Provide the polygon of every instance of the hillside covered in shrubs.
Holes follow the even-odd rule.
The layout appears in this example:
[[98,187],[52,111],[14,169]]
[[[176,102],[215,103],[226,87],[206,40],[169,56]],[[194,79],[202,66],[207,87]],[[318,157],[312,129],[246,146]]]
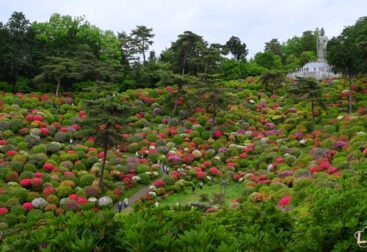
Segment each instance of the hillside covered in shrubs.
[[[351,101],[352,113],[348,112],[349,100],[348,80],[342,79],[314,81],[319,89],[317,97],[309,90],[305,93],[294,92],[302,80],[287,80],[278,83],[276,92],[270,92],[260,78],[252,77],[243,80],[198,86],[182,85],[173,82],[165,87],[126,90],[122,92],[111,91],[63,92],[56,96],[52,93],[0,93],[0,243],[3,251],[159,251],[331,251],[353,251],[359,249],[354,234],[365,226],[367,205],[364,198],[367,193],[366,183],[367,151],[367,77],[359,76],[351,79]],[[201,180],[206,188],[220,183],[226,187],[241,184],[241,197],[234,197],[221,191],[203,198],[203,204],[189,205],[154,206],[154,202],[163,202],[171,197],[190,192],[193,184],[198,185]],[[133,190],[152,183],[151,192],[135,202],[130,202],[134,212],[117,214],[115,204]],[[168,166],[168,173],[161,169]],[[102,124],[97,118],[105,118]]]

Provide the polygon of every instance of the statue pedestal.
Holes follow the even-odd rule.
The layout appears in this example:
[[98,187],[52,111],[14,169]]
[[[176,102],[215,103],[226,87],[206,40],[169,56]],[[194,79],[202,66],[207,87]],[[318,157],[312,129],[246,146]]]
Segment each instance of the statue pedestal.
[[286,75],[290,78],[295,79],[298,77],[311,77],[318,80],[329,79],[339,77],[341,75],[333,73],[330,65],[323,61],[318,61],[316,62],[310,62],[306,64],[300,69],[294,72],[289,73]]

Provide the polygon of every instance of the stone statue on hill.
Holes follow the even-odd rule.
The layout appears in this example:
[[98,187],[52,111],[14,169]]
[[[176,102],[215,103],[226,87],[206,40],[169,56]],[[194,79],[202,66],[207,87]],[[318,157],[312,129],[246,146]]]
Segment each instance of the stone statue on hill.
[[323,28],[322,27],[320,33],[318,33],[317,42],[317,61],[320,62],[326,62],[326,53],[328,38],[329,37],[325,36],[325,33]]

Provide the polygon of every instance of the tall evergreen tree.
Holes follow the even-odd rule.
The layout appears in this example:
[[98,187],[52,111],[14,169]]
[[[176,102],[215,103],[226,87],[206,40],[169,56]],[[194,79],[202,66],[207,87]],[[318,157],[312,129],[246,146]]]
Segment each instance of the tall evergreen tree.
[[206,106],[211,113],[210,138],[213,138],[214,128],[216,124],[217,115],[220,110],[225,110],[227,105],[233,101],[231,93],[223,84],[220,80],[223,76],[213,75],[208,75],[200,74],[202,81],[197,83],[197,84],[187,96],[191,98],[190,101],[194,104],[199,104],[202,106]]
[[270,41],[265,43],[265,47],[264,51],[269,51],[276,55],[280,56],[281,58],[283,55],[282,48],[280,43],[277,39],[273,39]]
[[179,35],[177,41],[173,42],[169,50],[171,51],[171,55],[170,59],[173,70],[175,73],[179,73],[183,75],[187,73],[194,74],[202,71],[198,71],[197,67],[196,62],[202,55],[204,50],[207,46],[207,42],[204,41],[202,37],[190,31],[185,31],[183,34]]
[[6,77],[6,80],[14,84],[19,78],[24,77],[28,77],[31,71],[32,65],[32,51],[30,47],[31,42],[32,38],[30,30],[30,23],[22,12],[14,12],[11,17],[5,25],[6,26],[1,27],[1,43],[0,47],[1,55],[1,60],[3,64],[2,68]]
[[271,84],[272,88],[272,94],[275,95],[276,93],[277,88],[279,87],[282,81],[284,81],[285,77],[283,73],[279,71],[274,70],[272,71],[268,71],[266,72],[260,77],[260,81],[264,84],[265,90],[269,90],[268,89]]
[[351,87],[352,83],[352,76],[357,75],[355,74],[366,72],[367,62],[366,58],[367,54],[367,34],[366,36],[367,28],[367,17],[359,19],[354,26],[347,27],[343,30],[342,34],[337,37],[330,40],[328,44],[328,62],[334,66],[337,71],[342,73],[348,77],[349,93],[349,106],[348,110],[350,115],[352,112],[352,91]]
[[115,100],[114,96],[109,98],[101,98],[94,100],[89,100],[85,101],[87,116],[82,122],[83,128],[83,134],[86,136],[95,136],[95,145],[103,147],[103,160],[101,166],[99,181],[99,186],[102,190],[104,172],[108,150],[113,147],[121,144],[123,140],[122,133],[127,132],[126,119],[129,115],[130,109],[126,104],[122,104]]
[[152,34],[153,29],[152,28],[148,28],[145,26],[137,26],[136,29],[132,30],[131,35],[131,36],[136,47],[138,52],[142,54],[143,58],[143,65],[145,65],[146,61],[146,53],[149,48],[149,46],[153,44],[153,41],[151,40],[154,36],[153,32]]
[[226,42],[225,46],[228,51],[229,52],[230,52],[237,61],[239,61],[243,59],[247,56],[248,52],[247,46],[246,44],[241,42],[241,40],[237,37],[233,36]]
[[168,100],[173,100],[174,102],[172,113],[172,117],[176,115],[176,113],[179,101],[182,98],[187,94],[187,92],[184,88],[185,86],[189,89],[193,84],[198,82],[198,81],[197,77],[193,76],[187,75],[176,74],[170,71],[161,71],[160,74],[160,80],[157,84],[161,86],[173,85],[177,85],[177,90],[176,92],[172,92],[171,94],[168,98]]
[[311,127],[311,131],[313,131],[315,126],[315,106],[318,105],[323,109],[327,109],[325,102],[325,98],[323,96],[322,87],[318,81],[313,78],[306,78],[298,77],[297,82],[288,89],[288,91],[295,99],[296,97],[296,101],[299,101],[299,99],[309,101],[311,104],[311,114],[312,118]]
[[56,97],[58,97],[59,91],[61,85],[61,81],[66,78],[75,79],[81,79],[81,74],[78,68],[78,62],[72,58],[66,57],[48,57],[46,64],[42,66],[42,73],[34,77],[35,82],[39,82],[43,81],[52,80],[57,82],[57,85],[55,93]]

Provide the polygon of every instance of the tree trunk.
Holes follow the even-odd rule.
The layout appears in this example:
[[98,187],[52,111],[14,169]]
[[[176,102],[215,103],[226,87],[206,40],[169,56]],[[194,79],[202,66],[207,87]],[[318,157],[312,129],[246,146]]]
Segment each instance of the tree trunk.
[[178,102],[180,95],[182,92],[182,86],[180,85],[178,85],[178,91],[177,96],[175,102],[174,109],[173,107],[172,117],[173,117],[175,116],[178,104]]
[[215,98],[213,98],[212,103],[213,106],[212,119],[210,133],[210,138],[213,138],[213,134],[215,121],[216,117],[216,103]]
[[351,74],[349,74],[348,77],[349,93],[348,101],[349,105],[348,113],[351,114],[352,114],[352,81]]
[[185,54],[183,60],[182,70],[181,74],[184,75],[185,73],[185,67],[187,60],[188,55],[188,51],[186,49]]
[[61,79],[58,79],[57,82],[57,86],[55,96],[58,97],[59,97],[58,94],[59,94],[59,90],[61,82]]
[[104,170],[106,162],[107,152],[107,143],[108,145],[107,136],[107,128],[105,131],[104,151],[103,152],[104,154],[102,163],[101,168],[99,180],[99,183],[98,184],[100,189],[102,189],[103,181]]
[[143,58],[143,65],[147,64],[146,63],[145,49],[144,51],[145,45],[144,41],[143,39],[143,44],[142,48],[143,48],[142,52]]
[[172,117],[174,117],[177,109],[178,103],[179,95],[178,95],[175,101],[175,103],[172,114]]
[[312,117],[311,131],[314,131],[315,121],[314,107],[315,107],[313,100],[311,103]]

